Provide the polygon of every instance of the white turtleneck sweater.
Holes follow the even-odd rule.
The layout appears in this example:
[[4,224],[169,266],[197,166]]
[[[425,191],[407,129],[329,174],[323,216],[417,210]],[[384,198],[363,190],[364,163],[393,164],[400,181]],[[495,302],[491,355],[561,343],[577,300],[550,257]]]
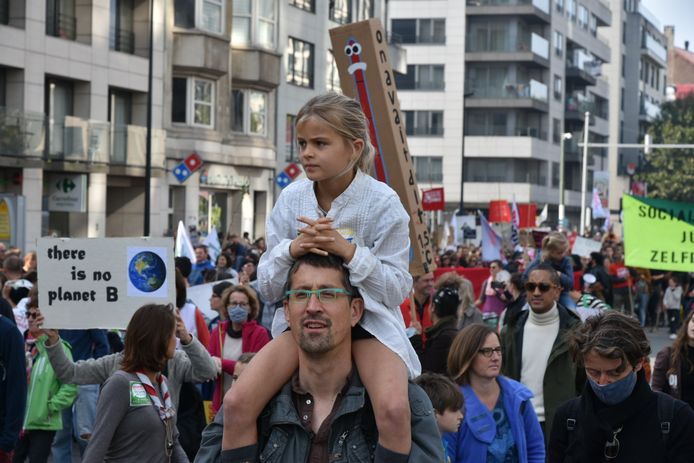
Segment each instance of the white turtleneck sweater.
[[529,388],[533,392],[532,404],[539,421],[545,422],[545,412],[543,390],[543,381],[549,357],[559,330],[559,315],[556,303],[547,313],[539,314],[530,309],[528,318],[524,327],[522,349],[522,358],[520,382]]

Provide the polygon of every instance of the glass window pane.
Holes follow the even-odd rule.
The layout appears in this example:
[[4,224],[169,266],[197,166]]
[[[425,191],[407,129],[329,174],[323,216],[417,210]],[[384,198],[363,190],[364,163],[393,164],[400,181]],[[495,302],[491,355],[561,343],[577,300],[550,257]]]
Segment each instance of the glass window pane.
[[232,90],[231,100],[231,130],[234,132],[244,132],[244,92],[240,90]]
[[251,0],[235,0],[231,3],[233,3],[233,12],[234,16],[239,14],[246,15],[251,15]]
[[432,40],[432,21],[429,19],[419,19],[419,43],[430,43]]
[[259,16],[266,19],[275,20],[275,0],[260,0],[260,5]]
[[265,122],[266,110],[266,94],[258,92],[250,92],[249,99],[250,121],[250,132],[253,134],[265,134],[266,126]]
[[270,48],[274,48],[274,23],[261,20],[259,20],[258,25],[258,45],[263,47]]
[[194,119],[194,123],[197,124],[211,126],[211,106],[204,104],[197,104],[197,102],[194,106],[194,111],[195,115]]
[[231,40],[233,45],[246,45],[250,44],[250,29],[251,19],[248,17],[234,17],[232,24],[232,36]]
[[445,19],[435,19],[433,26],[433,33],[432,42],[437,43],[445,43]]
[[416,43],[417,36],[416,35],[416,19],[393,19],[391,23],[392,27],[392,31],[395,39],[401,41],[401,43]]
[[202,14],[202,22],[201,27],[205,30],[217,33],[222,33],[222,6],[216,2],[206,1],[203,3]]
[[295,133],[295,126],[296,116],[287,114],[286,118],[285,139],[285,160],[288,162],[292,161],[298,158],[298,154]]
[[175,0],[174,4],[175,26],[186,28],[195,28],[195,0]]
[[183,78],[173,78],[172,93],[172,122],[186,123],[187,88],[187,79]]
[[211,92],[212,83],[210,82],[195,79],[195,83],[194,98],[196,102],[203,102],[212,103],[212,90]]

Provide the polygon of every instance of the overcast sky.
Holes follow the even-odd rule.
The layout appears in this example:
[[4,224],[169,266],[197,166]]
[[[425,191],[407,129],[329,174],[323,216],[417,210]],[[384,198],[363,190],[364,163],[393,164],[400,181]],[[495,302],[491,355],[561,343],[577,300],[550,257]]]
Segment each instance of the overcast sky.
[[661,26],[670,25],[675,25],[675,45],[682,48],[684,47],[684,41],[689,40],[689,51],[694,50],[694,0],[641,0],[647,9],[653,13],[656,18],[661,22]]

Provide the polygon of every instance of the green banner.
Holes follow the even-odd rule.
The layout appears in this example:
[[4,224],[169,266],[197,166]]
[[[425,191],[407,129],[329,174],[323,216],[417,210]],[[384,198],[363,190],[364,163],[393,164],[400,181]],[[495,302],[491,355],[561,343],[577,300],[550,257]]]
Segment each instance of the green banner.
[[625,259],[626,266],[675,271],[694,272],[694,203],[677,202],[660,199],[624,195],[622,203],[623,210]]

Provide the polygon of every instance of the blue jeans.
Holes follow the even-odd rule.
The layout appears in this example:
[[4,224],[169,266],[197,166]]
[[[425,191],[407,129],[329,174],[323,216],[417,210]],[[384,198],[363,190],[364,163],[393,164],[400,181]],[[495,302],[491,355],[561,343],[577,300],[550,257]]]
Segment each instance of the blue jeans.
[[646,320],[647,310],[649,298],[649,293],[637,293],[638,303],[638,316],[641,326],[645,326]]
[[96,406],[99,390],[99,385],[79,385],[77,397],[72,407],[65,409],[62,416],[63,422],[63,429],[56,433],[52,448],[52,455],[54,463],[72,463],[72,455],[71,455],[73,435],[80,448],[80,453],[83,454],[88,442],[88,441],[80,436],[91,435],[95,419]]

